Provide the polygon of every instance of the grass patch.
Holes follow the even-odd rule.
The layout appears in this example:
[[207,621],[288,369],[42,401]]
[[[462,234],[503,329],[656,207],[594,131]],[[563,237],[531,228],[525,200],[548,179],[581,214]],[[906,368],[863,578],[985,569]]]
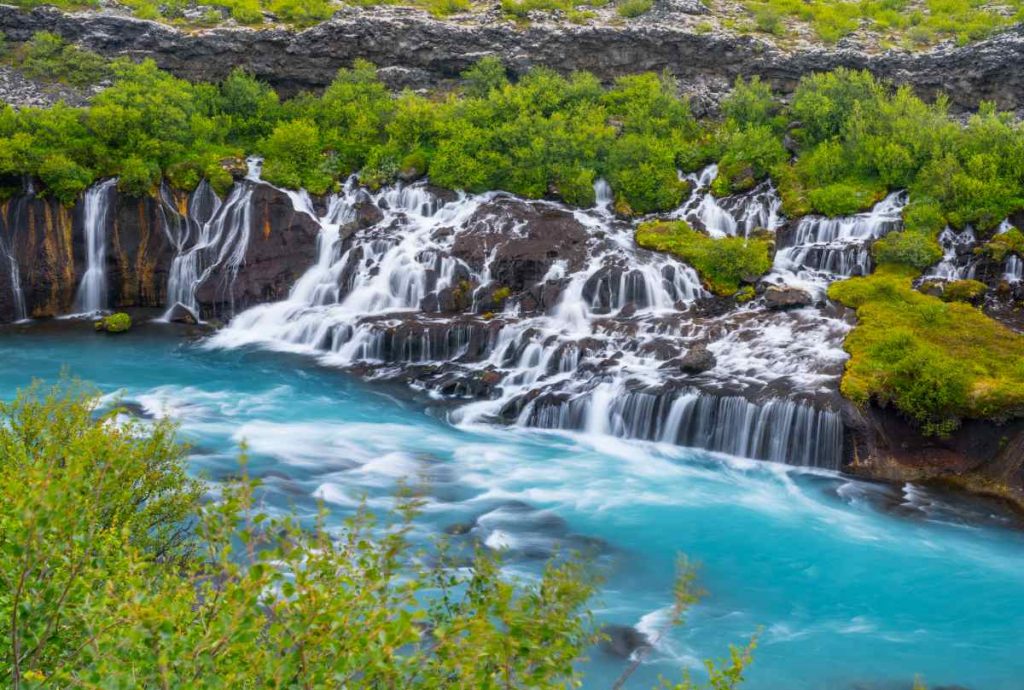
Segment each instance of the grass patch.
[[875,35],[882,44],[900,44],[909,49],[927,47],[940,41],[953,39],[960,45],[989,36],[1020,21],[1024,5],[1023,0],[1002,0],[998,3],[983,3],[976,0],[928,0],[919,3],[908,0],[743,0],[743,4],[750,15],[752,30],[781,36],[787,33],[784,18],[810,27],[819,39],[826,43],[834,43],[861,28]]
[[740,290],[741,284],[751,282],[768,271],[771,267],[770,244],[767,240],[732,237],[713,239],[693,229],[684,221],[655,221],[641,224],[636,231],[636,240],[639,246],[656,251],[671,253],[692,266],[698,272],[709,291],[722,296],[732,295]]
[[653,0],[622,0],[617,7],[617,13],[624,18],[634,18],[642,15],[650,11],[653,5]]
[[1003,419],[1024,414],[1024,338],[966,303],[945,301],[913,290],[912,281],[918,272],[912,268],[883,265],[871,276],[853,278],[831,285],[828,297],[857,310],[858,324],[847,337],[844,346],[850,357],[841,384],[842,393],[861,406],[873,401],[883,406],[892,404],[927,435],[946,434],[957,428],[962,418]]

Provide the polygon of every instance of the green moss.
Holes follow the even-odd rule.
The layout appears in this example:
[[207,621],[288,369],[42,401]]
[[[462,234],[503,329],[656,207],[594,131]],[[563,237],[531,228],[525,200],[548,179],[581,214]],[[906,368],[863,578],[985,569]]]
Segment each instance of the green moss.
[[115,334],[127,332],[131,328],[132,324],[131,317],[126,313],[118,312],[102,318],[94,323],[95,330]]
[[941,297],[943,300],[949,302],[953,301],[975,303],[983,297],[987,290],[987,286],[980,281],[968,279],[952,281],[945,285]]
[[684,221],[654,221],[641,224],[636,231],[636,241],[640,247],[673,254],[692,266],[698,273],[709,290],[718,295],[726,296],[736,293],[744,282],[751,282],[771,269],[770,242],[763,239],[748,239],[733,237],[714,239],[694,230]]
[[963,418],[1004,418],[1024,414],[1024,338],[966,303],[949,303],[914,290],[911,285],[917,271],[904,267],[883,265],[871,276],[850,279],[830,285],[829,297],[857,310],[858,324],[847,337],[844,347],[850,355],[841,384],[842,393],[861,406],[873,401],[883,405],[891,404],[928,434],[944,434],[954,429]]
[[978,250],[989,255],[996,261],[1001,262],[1010,254],[1014,254],[1020,257],[1024,257],[1024,234],[1018,228],[1010,228],[1007,232],[996,235]]

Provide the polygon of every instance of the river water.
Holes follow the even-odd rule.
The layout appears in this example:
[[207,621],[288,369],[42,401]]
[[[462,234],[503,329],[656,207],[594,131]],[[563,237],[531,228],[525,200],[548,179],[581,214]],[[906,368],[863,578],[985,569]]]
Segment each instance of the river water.
[[[505,549],[509,572],[530,578],[545,556],[559,549],[590,549],[607,579],[594,604],[599,621],[654,629],[669,606],[675,556],[681,552],[702,564],[700,582],[709,595],[688,615],[688,624],[662,641],[628,687],[650,688],[660,674],[673,679],[705,657],[723,655],[730,641],[741,642],[757,629],[763,630],[747,689],[908,688],[917,672],[934,687],[953,685],[986,690],[1021,689],[1024,670],[1020,633],[1024,626],[1024,536],[997,507],[965,498],[937,495],[915,487],[872,484],[833,474],[606,436],[449,425],[442,413],[296,356],[244,348],[218,351],[183,339],[169,327],[140,328],[124,336],[104,337],[88,332],[88,324],[17,326],[0,331],[0,394],[9,397],[35,377],[54,380],[63,368],[148,415],[167,415],[180,423],[182,436],[192,444],[191,467],[215,480],[236,472],[239,443],[248,443],[252,473],[265,476],[268,506],[311,514],[318,496],[341,518],[365,496],[373,510],[386,511],[398,481],[425,484],[428,500],[414,532],[425,539],[454,524],[474,525],[466,539]],[[626,663],[594,649],[584,666],[587,688],[607,688]]]

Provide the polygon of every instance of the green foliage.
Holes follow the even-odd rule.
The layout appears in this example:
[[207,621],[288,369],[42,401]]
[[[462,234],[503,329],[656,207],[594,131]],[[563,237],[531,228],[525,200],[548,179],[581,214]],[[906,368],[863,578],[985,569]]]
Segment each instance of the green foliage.
[[738,76],[732,90],[728,96],[723,99],[720,106],[722,115],[725,119],[733,121],[737,126],[741,127],[754,125],[761,126],[771,125],[780,108],[779,104],[766,83],[761,82],[760,77],[754,75],[749,82]]
[[902,232],[892,232],[873,244],[872,253],[877,263],[901,264],[921,270],[940,261],[943,254],[942,249],[938,242],[938,235],[945,226],[945,220],[940,207],[933,202],[923,201],[913,201],[903,211],[904,228]]
[[1024,7],[1020,0],[1006,0],[998,4],[988,4],[972,0],[930,0],[912,5],[906,0],[743,0],[743,4],[753,17],[755,27],[760,31],[781,35],[787,33],[782,18],[788,18],[806,24],[826,43],[833,43],[861,27],[882,43],[899,41],[909,46],[926,46],[951,37],[959,44],[985,37],[1012,24]]
[[[217,0],[208,4],[215,10],[207,17],[192,21],[201,25],[218,24],[222,19],[221,10],[240,24],[261,24],[264,20],[264,11],[273,13],[280,22],[299,27],[305,27],[329,18],[337,6],[330,0]],[[145,19],[162,20],[177,23],[187,23],[183,10],[190,6],[183,0],[124,0],[121,4],[130,9],[135,16]],[[49,0],[44,4],[50,4],[68,10],[79,11],[83,6],[94,7],[98,4],[92,0]],[[38,0],[15,0],[13,4],[23,7],[33,7],[43,3]]]
[[712,189],[718,195],[722,195],[749,190],[760,180],[766,177],[771,170],[788,159],[788,154],[771,128],[766,125],[749,125],[725,134],[725,140],[719,164],[719,172]]
[[501,58],[494,56],[487,56],[482,58],[471,67],[462,73],[463,87],[465,94],[472,98],[486,98],[494,90],[500,90],[509,84],[506,70]]
[[653,5],[653,0],[621,0],[617,6],[617,12],[621,17],[628,18],[634,18],[649,12]]
[[106,60],[95,53],[67,43],[58,35],[47,32],[36,32],[30,41],[20,47],[15,56],[14,63],[29,78],[41,81],[62,82],[80,87],[94,85],[110,75],[110,69]]
[[305,188],[316,194],[322,194],[327,191],[331,178],[324,170],[324,161],[319,131],[314,123],[308,120],[296,120],[279,124],[262,146],[262,151],[267,158],[263,173],[267,179],[285,187],[296,188]]
[[709,290],[716,294],[725,296],[735,294],[744,282],[752,282],[771,268],[770,245],[767,240],[732,237],[713,239],[692,229],[685,221],[662,222],[656,221],[641,224],[637,229],[636,239],[639,246],[657,251],[672,253],[693,267],[700,275]]
[[967,304],[945,302],[912,289],[911,282],[917,270],[891,266],[880,266],[873,275],[834,283],[829,289],[829,297],[857,310],[858,324],[846,339],[844,347],[851,355],[841,382],[842,393],[862,406],[872,400],[883,405],[892,404],[909,419],[919,425],[925,434],[945,434],[956,428],[962,418],[1001,418],[1024,413],[1024,369],[1018,365],[1024,350],[1024,338]]
[[65,155],[58,153],[47,155],[40,163],[37,174],[52,195],[66,205],[73,204],[81,193],[92,183],[92,173],[76,163]]
[[830,184],[822,187],[811,189],[808,194],[808,199],[815,210],[828,216],[850,215],[871,207],[884,197],[886,189],[877,185],[872,186],[864,185],[859,185],[852,181],[845,181]]
[[[537,580],[525,583],[502,574],[497,558],[480,551],[470,563],[455,565],[442,544],[428,554],[413,548],[408,539],[417,505],[401,497],[395,514],[380,523],[361,510],[338,528],[326,528],[327,512],[303,524],[294,516],[272,518],[258,510],[258,483],[245,477],[220,488],[215,503],[204,499],[202,485],[186,477],[183,454],[168,423],[141,424],[98,409],[99,395],[67,382],[50,390],[35,387],[0,407],[0,521],[0,628],[7,643],[0,647],[0,682],[15,689],[43,687],[367,687],[420,689],[516,687],[543,690],[578,686],[580,679],[573,663],[598,639],[587,604],[597,582],[593,572],[576,560],[551,561]],[[672,624],[681,624],[683,610],[697,600],[692,569],[681,569]],[[717,668],[710,666],[713,689],[720,687]]]
[[131,317],[126,313],[118,312],[104,317],[94,323],[95,330],[113,334],[122,333],[129,331],[132,325]]
[[1024,257],[1024,234],[1018,228],[1009,228],[1006,232],[996,235],[981,248],[981,251],[991,256],[993,260],[1000,262],[1004,261],[1009,254],[1014,254],[1020,257]]

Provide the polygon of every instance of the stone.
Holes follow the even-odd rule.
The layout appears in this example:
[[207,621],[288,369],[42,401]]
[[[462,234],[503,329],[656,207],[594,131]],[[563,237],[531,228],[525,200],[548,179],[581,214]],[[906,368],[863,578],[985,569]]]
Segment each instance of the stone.
[[680,360],[679,367],[684,373],[691,374],[698,374],[703,373],[712,369],[716,366],[717,361],[713,353],[710,351],[705,343],[696,343]]
[[764,298],[766,306],[771,309],[784,309],[808,306],[814,303],[813,296],[808,292],[800,288],[789,286],[773,286],[767,288],[764,293]]
[[174,305],[167,313],[166,318],[169,322],[186,324],[190,325],[194,325],[198,323],[198,319],[191,309],[179,302]]
[[622,659],[628,659],[638,651],[650,649],[652,645],[646,635],[632,626],[616,624],[609,624],[602,626],[601,631],[604,638],[599,644],[599,649],[607,655]]

